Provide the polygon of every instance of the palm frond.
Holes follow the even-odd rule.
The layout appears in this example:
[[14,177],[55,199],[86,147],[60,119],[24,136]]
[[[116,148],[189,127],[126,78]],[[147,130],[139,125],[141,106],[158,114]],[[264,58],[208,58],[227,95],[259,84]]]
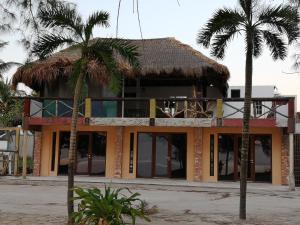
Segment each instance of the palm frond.
[[280,5],[275,7],[270,6],[263,9],[261,13],[259,14],[258,19],[256,26],[266,26],[270,28],[271,28],[270,32],[275,31],[279,32],[281,34],[285,34],[289,40],[289,44],[296,40],[299,36],[299,30],[298,25],[300,21],[299,16],[297,12],[297,9],[288,5]]
[[109,87],[114,93],[118,93],[120,89],[121,85],[121,76],[118,70],[117,62],[116,61],[113,55],[113,51],[110,46],[102,43],[101,46],[98,42],[98,45],[94,45],[93,47],[89,49],[89,56],[95,59],[106,68],[107,71],[110,78]]
[[255,28],[254,27],[253,34],[253,56],[255,57],[259,57],[261,55],[263,48],[263,37],[261,31]]
[[65,37],[61,35],[51,34],[46,34],[41,37],[33,44],[32,53],[40,58],[44,58],[48,56],[52,53],[58,48],[62,46],[67,44],[68,45],[72,44],[76,41],[69,37]]
[[98,25],[99,26],[109,27],[109,13],[104,11],[98,11],[89,16],[89,17],[86,23],[84,30],[86,39],[89,40],[91,36],[93,28]]
[[225,55],[225,50],[226,52],[227,45],[234,37],[237,33],[236,27],[235,29],[230,30],[221,34],[215,35],[214,39],[212,40],[212,44],[211,55],[212,55],[220,59],[223,59]]
[[76,35],[81,36],[82,36],[83,30],[84,25],[83,25],[81,17],[78,13],[76,9],[69,4],[59,3],[58,2],[54,4],[48,4],[40,9],[38,13],[38,17],[42,25],[46,28],[64,28],[73,31]]
[[252,8],[252,1],[246,0],[239,0],[239,4],[240,6],[243,10],[243,11],[247,17],[250,17],[251,16]]
[[110,39],[101,39],[97,40],[97,42],[90,46],[90,50],[94,48],[100,50],[98,51],[104,50],[104,52],[112,51],[113,53],[114,51],[118,54],[124,59],[128,61],[131,66],[137,67],[139,66],[138,57],[139,55],[137,51],[137,46],[133,45],[131,42],[126,40],[120,39],[108,38]]
[[270,32],[271,31],[262,31],[263,36],[267,45],[269,48],[271,52],[271,54],[274,60],[280,59],[283,60],[287,55],[287,47],[284,42],[282,38],[278,34]]
[[19,66],[23,64],[15,62],[4,62],[0,60],[0,76],[2,76],[2,73],[6,72],[10,69],[15,66]]
[[238,29],[238,27],[244,23],[245,19],[243,15],[237,10],[233,9],[224,8],[217,11],[204,27],[199,33],[197,38],[197,42],[205,47],[209,47],[212,37],[217,34],[222,34],[220,33],[225,32],[227,33],[231,30]]
[[8,42],[0,41],[0,49],[8,45]]

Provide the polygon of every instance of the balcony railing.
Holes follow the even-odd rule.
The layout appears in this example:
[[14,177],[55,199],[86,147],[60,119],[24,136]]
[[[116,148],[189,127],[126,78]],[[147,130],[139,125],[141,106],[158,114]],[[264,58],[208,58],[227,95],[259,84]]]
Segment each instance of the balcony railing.
[[[88,118],[143,118],[206,118],[233,119],[242,118],[244,111],[244,98],[226,98],[222,99],[208,98],[203,98],[199,99],[193,98],[159,98],[155,99],[149,98],[86,98],[80,102],[78,116]],[[47,98],[27,97],[24,102],[24,117],[31,117],[46,118],[53,117],[71,117],[72,114],[73,100],[69,98]],[[289,118],[294,118],[294,98],[290,97],[282,97],[278,98],[253,98],[251,106],[251,119],[281,119],[286,120]]]

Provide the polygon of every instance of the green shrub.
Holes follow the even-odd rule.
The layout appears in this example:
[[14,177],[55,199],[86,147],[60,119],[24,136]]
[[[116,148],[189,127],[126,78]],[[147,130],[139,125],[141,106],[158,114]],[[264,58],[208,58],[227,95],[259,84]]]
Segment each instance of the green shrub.
[[[118,189],[114,190],[109,187],[105,187],[103,194],[100,189],[96,188],[89,189],[75,188],[75,193],[76,195],[75,200],[79,200],[78,211],[74,213],[75,224],[80,225],[96,225],[100,224],[111,225],[124,225],[126,219],[131,221],[130,224],[135,225],[136,223],[136,219],[139,218],[150,221],[148,217],[145,214],[145,203],[139,198],[140,194],[138,193],[132,193],[129,189]],[[129,191],[130,196],[128,197],[121,193],[121,192],[125,190]]]

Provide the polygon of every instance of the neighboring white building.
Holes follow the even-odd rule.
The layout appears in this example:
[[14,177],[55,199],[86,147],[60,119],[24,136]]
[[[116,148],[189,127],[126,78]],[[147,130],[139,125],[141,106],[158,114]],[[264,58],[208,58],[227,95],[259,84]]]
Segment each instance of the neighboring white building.
[[[257,101],[251,104],[251,118],[270,118],[274,117],[273,113],[271,109],[277,110],[276,116],[276,120],[278,124],[282,125],[286,125],[288,120],[285,116],[288,115],[288,105],[269,101]],[[279,94],[276,87],[271,85],[267,85],[263,86],[252,86],[252,98],[257,98],[292,97],[290,96],[284,96]],[[226,118],[243,118],[243,110],[244,102],[242,101],[240,102],[229,102],[227,105],[226,101],[223,106],[223,116]],[[231,86],[228,88],[227,97],[230,98],[245,98],[245,86]],[[242,111],[238,111],[238,109]]]

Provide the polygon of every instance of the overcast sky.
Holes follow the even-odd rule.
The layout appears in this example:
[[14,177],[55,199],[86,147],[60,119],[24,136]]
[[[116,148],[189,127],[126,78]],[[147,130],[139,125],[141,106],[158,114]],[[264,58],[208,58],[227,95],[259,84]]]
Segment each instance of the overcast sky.
[[[177,0],[139,0],[139,6],[143,37],[148,38],[173,37],[182,42],[190,45],[208,56],[210,51],[196,44],[196,38],[197,34],[200,29],[212,15],[215,10],[223,6],[232,7],[236,6],[237,0],[213,0],[209,1],[191,0],[179,0],[180,6],[177,4]],[[273,61],[266,47],[264,53],[261,57],[255,60],[254,64],[253,85],[272,85],[276,86],[281,94],[288,95],[300,95],[300,90],[299,86],[300,80],[300,75],[288,75],[283,72],[292,72],[293,57],[292,56],[295,51],[295,46],[289,48],[289,57],[284,61]],[[110,19],[111,27],[107,29],[97,29],[94,34],[95,37],[115,37],[118,0],[73,0],[78,6],[79,12],[85,17],[95,10],[107,10],[111,15]],[[219,62],[227,66],[231,72],[230,85],[244,85],[245,49],[242,37],[233,41],[229,46],[224,60]],[[119,27],[119,37],[136,39],[141,37],[138,22],[136,10],[133,13],[133,0],[122,0]],[[13,40],[17,38],[10,34],[9,37],[3,37],[12,42],[9,47],[0,52],[0,58],[9,61],[14,61],[23,62],[25,57],[24,50]],[[283,2],[283,0],[274,0],[274,4]],[[9,77],[14,72],[10,72]],[[300,106],[298,102],[298,110]]]

